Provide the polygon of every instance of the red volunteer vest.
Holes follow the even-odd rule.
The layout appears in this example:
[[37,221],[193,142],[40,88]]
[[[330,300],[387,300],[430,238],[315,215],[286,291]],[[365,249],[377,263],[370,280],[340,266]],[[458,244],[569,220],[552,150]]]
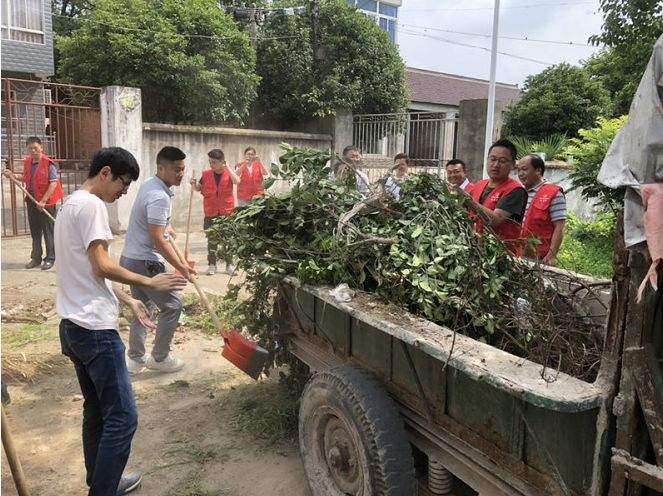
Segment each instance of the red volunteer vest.
[[[38,202],[40,201],[46,192],[50,184],[48,176],[49,174],[49,167],[52,161],[49,157],[42,153],[39,162],[39,164],[35,172],[34,178],[31,178],[32,160],[32,156],[25,157],[23,165],[23,181],[28,188],[32,181],[33,190],[32,194]],[[45,206],[48,208],[53,207],[63,196],[63,190],[59,177],[56,182],[56,188],[48,199]]]
[[229,172],[224,169],[221,174],[221,178],[218,185],[216,183],[213,170],[209,169],[202,172],[201,187],[201,192],[203,196],[204,217],[228,216],[234,211],[233,184]]
[[532,200],[531,204],[525,215],[521,235],[524,239],[534,235],[537,238],[542,242],[536,247],[538,259],[543,259],[550,249],[551,241],[554,230],[554,225],[550,218],[550,205],[557,194],[563,190],[560,186],[549,183],[544,183],[539,189]]
[[[519,182],[509,178],[490,193],[482,203],[480,201],[481,196],[490,181],[488,178],[475,183],[471,190],[471,196],[475,201],[480,203],[491,210],[495,210],[497,204],[502,197],[506,196],[518,188],[524,188]],[[508,218],[498,226],[493,228],[498,237],[506,244],[508,248],[513,254],[518,255],[520,250],[517,242],[520,238],[521,228],[520,224]],[[483,221],[477,216],[473,216],[475,221],[475,228],[477,232],[482,233],[484,229]]]
[[471,193],[472,190],[475,185],[474,183],[468,182],[463,188],[465,192]]
[[[255,196],[264,194],[263,185],[263,165],[259,162],[254,162],[253,165],[252,171],[249,171],[248,167],[244,168],[240,175],[240,182],[237,189],[237,194],[238,198],[244,201],[250,201]],[[240,164],[235,168],[239,168]]]

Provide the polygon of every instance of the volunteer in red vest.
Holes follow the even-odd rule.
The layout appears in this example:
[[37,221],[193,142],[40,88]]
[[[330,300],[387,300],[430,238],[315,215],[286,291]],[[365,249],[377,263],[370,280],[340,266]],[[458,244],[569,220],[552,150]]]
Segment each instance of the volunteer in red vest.
[[537,259],[548,265],[554,265],[558,251],[562,243],[564,234],[566,215],[566,202],[562,187],[548,182],[544,179],[545,163],[538,155],[527,155],[520,160],[518,166],[518,175],[528,194],[527,206],[522,227],[522,239],[534,237],[540,242],[535,248],[528,245],[525,249],[524,256]]
[[[24,159],[22,177],[18,176],[8,169],[3,173],[8,176],[24,182],[26,189],[40,204],[37,205],[26,197],[27,215],[32,241],[31,260],[24,267],[28,269],[40,266],[43,271],[52,268],[55,261],[54,238],[54,223],[44,214],[44,210],[56,217],[56,204],[63,198],[63,191],[57,170],[51,158],[44,154],[41,141],[38,137],[28,137],[26,143],[28,155]],[[42,236],[44,240],[46,255],[42,260]]]
[[[203,226],[206,231],[211,227],[215,219],[230,215],[236,207],[233,192],[233,186],[240,183],[240,177],[227,166],[224,153],[221,149],[212,149],[208,154],[210,169],[203,171],[201,179],[197,181],[192,179],[192,187],[201,192],[203,196],[204,220]],[[218,244],[210,240],[208,235],[208,275],[214,275],[217,271],[217,256]],[[232,263],[232,257],[227,256],[225,270],[230,275],[234,274],[235,268]]]
[[237,189],[237,207],[245,207],[252,199],[264,196],[263,182],[268,173],[267,171],[257,156],[256,150],[252,147],[247,147],[244,151],[244,160],[240,162],[236,165],[236,172],[240,179]]
[[473,185],[468,179],[466,173],[466,165],[461,159],[450,159],[445,166],[446,172],[446,179],[449,184],[453,186],[457,186],[468,193]]
[[508,140],[498,140],[490,147],[487,159],[487,171],[489,178],[477,182],[471,189],[471,196],[474,210],[481,213],[487,220],[476,218],[476,227],[479,232],[483,232],[485,222],[489,222],[491,227],[498,237],[504,241],[511,252],[518,255],[520,250],[521,224],[527,203],[527,193],[521,183],[509,177],[510,171],[515,167],[516,157],[516,147]]

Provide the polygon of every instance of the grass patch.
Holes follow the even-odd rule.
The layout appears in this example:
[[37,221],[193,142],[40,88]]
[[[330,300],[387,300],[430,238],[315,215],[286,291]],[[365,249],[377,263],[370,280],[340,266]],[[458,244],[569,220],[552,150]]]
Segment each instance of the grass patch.
[[186,459],[181,462],[192,462],[200,464],[203,464],[217,457],[217,452],[213,449],[200,446],[194,443],[186,442],[173,442],[171,447],[165,451],[165,455],[173,455],[184,456]]
[[55,339],[58,335],[57,326],[44,324],[2,324],[2,345],[7,350],[15,350],[28,344]]
[[230,423],[236,430],[260,440],[266,448],[282,442],[295,439],[297,432],[299,397],[288,390],[276,377],[268,381],[264,382],[243,385],[230,392],[234,405],[230,417]]
[[[218,335],[219,331],[215,326],[210,316],[199,298],[198,294],[185,294],[183,300],[183,305],[184,323],[188,328],[203,332],[204,334],[213,335]],[[222,296],[214,295],[208,293],[207,296],[212,308],[214,308],[222,323],[232,328],[232,311],[236,303],[224,300]]]
[[212,489],[204,486],[201,480],[202,476],[200,471],[194,471],[188,476],[186,480],[167,493],[167,496],[231,496],[232,493],[226,489]]
[[612,263],[613,243],[615,232],[615,218],[612,213],[600,214],[595,222],[586,222],[572,215],[568,217],[566,234],[557,258],[557,266],[565,269],[599,278],[611,278],[613,271]]

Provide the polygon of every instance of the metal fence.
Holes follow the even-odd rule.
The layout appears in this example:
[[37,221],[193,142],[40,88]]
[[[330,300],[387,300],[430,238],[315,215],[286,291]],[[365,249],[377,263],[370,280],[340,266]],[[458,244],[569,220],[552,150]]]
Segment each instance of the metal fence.
[[443,164],[455,156],[458,119],[449,117],[444,113],[419,112],[396,114],[362,114],[353,116],[353,144],[362,151],[367,169],[378,169],[386,167],[393,162],[394,155],[404,152],[408,155],[415,170],[424,170],[442,175]]
[[[3,163],[17,174],[22,174],[26,138],[36,136],[41,140],[46,154],[55,160],[58,167],[65,194],[69,194],[79,186],[86,176],[92,152],[101,146],[100,88],[59,84],[49,82],[2,78],[1,85],[2,114],[0,143]],[[11,182],[3,177],[0,189],[2,236],[14,236],[28,233],[27,218],[24,199]]]

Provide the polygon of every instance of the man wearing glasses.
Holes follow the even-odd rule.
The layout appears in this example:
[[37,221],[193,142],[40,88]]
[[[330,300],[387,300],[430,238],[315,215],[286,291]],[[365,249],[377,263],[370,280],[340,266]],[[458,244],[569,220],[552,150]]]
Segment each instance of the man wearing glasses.
[[487,160],[487,170],[489,178],[477,182],[471,191],[472,207],[484,219],[476,218],[476,228],[478,232],[483,232],[485,223],[489,224],[498,237],[504,241],[510,251],[514,254],[519,255],[519,240],[521,236],[521,224],[527,202],[527,192],[521,183],[509,177],[510,172],[514,166],[517,152],[513,143],[508,140],[498,140],[490,147]]

